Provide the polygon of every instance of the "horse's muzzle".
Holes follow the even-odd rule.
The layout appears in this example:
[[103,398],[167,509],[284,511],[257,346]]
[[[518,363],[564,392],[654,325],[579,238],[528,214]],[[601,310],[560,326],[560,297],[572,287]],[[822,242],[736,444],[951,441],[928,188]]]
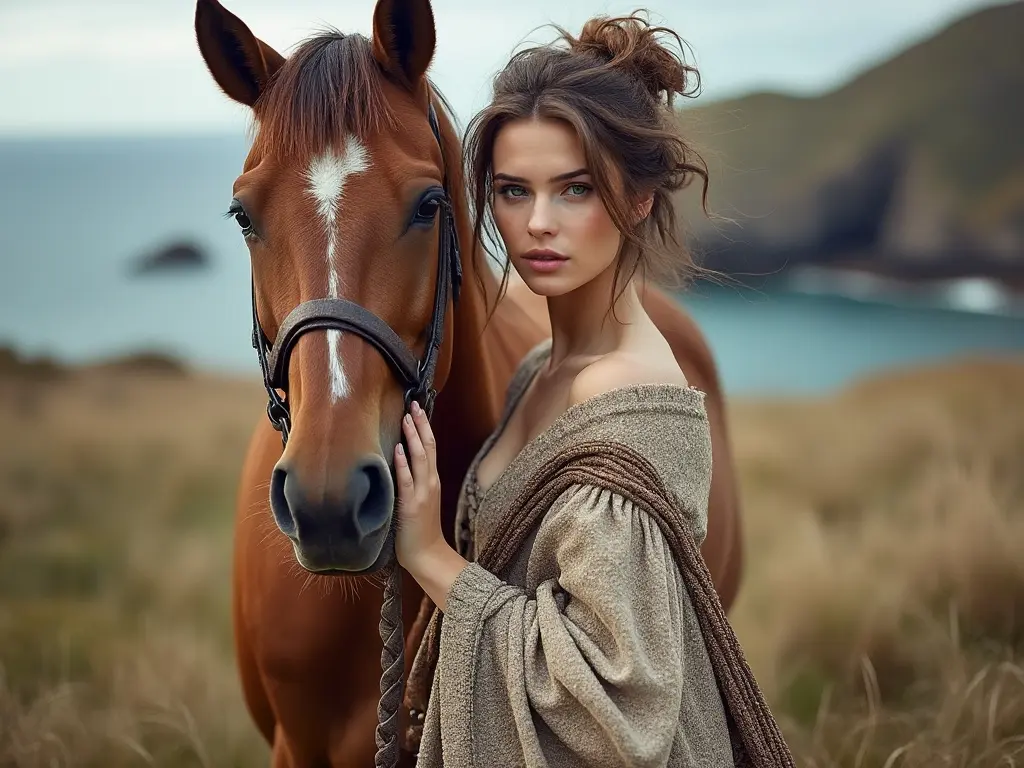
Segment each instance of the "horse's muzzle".
[[309,571],[358,573],[376,570],[391,527],[394,505],[394,487],[390,468],[381,455],[368,454],[357,461],[337,495],[322,488],[312,488],[305,484],[299,472],[281,461],[271,476],[270,505],[274,519],[281,531],[292,541],[300,564]]

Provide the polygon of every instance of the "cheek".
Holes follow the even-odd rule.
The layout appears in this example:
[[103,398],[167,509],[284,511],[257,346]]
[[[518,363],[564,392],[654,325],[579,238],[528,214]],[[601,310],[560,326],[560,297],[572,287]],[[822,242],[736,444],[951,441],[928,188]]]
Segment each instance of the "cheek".
[[595,199],[579,206],[576,215],[572,217],[574,225],[574,238],[586,243],[596,252],[615,251],[618,247],[620,235],[604,205],[599,200]]
[[506,240],[513,239],[525,228],[528,214],[523,214],[527,209],[525,205],[512,205],[498,201],[492,208],[496,226],[502,238]]

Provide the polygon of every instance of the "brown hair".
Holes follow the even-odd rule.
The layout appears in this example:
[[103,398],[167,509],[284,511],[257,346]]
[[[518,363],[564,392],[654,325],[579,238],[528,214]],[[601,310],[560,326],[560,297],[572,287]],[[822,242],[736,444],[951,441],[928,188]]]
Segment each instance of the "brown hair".
[[[666,27],[652,26],[640,10],[626,17],[595,17],[585,24],[578,38],[554,24],[559,36],[555,43],[518,51],[493,81],[493,101],[473,118],[468,128],[466,143],[467,171],[474,203],[474,243],[498,261],[483,239],[484,233],[492,243],[500,242],[492,213],[492,153],[497,133],[510,121],[531,117],[563,120],[573,127],[582,145],[597,190],[624,240],[612,289],[623,289],[638,270],[661,285],[682,280],[699,270],[688,251],[679,242],[673,193],[689,185],[696,176],[703,180],[702,206],[707,213],[707,165],[679,134],[673,105],[676,94],[688,97],[699,91],[699,72],[658,40],[663,33],[683,47],[678,35]],[[637,222],[636,206],[653,194],[651,214]],[[507,287],[510,265],[505,261],[500,291]]]
[[261,146],[300,160],[331,145],[348,131],[363,138],[384,127],[395,126],[396,119],[383,90],[384,78],[372,54],[372,43],[366,38],[358,34],[346,35],[328,26],[318,34],[304,41],[275,74],[268,89],[257,102],[254,117],[258,122],[255,141]]

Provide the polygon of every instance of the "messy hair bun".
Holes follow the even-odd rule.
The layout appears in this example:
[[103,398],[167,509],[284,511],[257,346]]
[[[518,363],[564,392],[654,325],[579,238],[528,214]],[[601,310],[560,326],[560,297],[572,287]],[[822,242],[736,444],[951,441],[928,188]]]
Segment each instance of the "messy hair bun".
[[629,16],[619,17],[595,17],[587,22],[577,38],[562,30],[562,36],[572,52],[593,55],[605,61],[609,66],[621,68],[641,82],[656,100],[665,94],[667,103],[671,105],[676,94],[690,96],[699,89],[699,72],[690,66],[659,40],[659,35],[670,37],[682,48],[683,44],[679,35],[666,27],[652,25],[638,12]]
[[705,163],[680,134],[678,116],[672,106],[675,95],[690,96],[699,88],[698,72],[659,39],[667,36],[683,47],[680,37],[665,27],[652,26],[639,12],[623,17],[597,17],[588,21],[577,36],[557,26],[558,40],[517,52],[493,80],[493,100],[471,120],[464,146],[474,209],[474,252],[490,253],[503,269],[502,291],[507,285],[509,264],[489,248],[500,241],[493,215],[493,150],[496,137],[503,127],[514,120],[548,119],[571,125],[582,146],[595,187],[623,239],[613,291],[623,290],[636,272],[658,284],[675,287],[695,273],[707,271],[696,266],[680,240],[675,211],[675,195],[697,178],[703,182],[701,202],[706,208],[708,175]]

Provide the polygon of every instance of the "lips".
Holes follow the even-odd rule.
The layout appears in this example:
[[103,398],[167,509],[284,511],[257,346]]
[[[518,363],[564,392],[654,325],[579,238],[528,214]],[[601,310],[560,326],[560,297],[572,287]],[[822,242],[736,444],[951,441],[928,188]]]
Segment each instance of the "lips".
[[555,272],[561,269],[561,266],[568,261],[568,258],[554,251],[537,249],[524,254],[523,260],[528,267],[535,273],[545,274]]
[[545,262],[566,261],[568,258],[554,251],[544,250],[536,250],[525,253],[523,258],[528,261]]

